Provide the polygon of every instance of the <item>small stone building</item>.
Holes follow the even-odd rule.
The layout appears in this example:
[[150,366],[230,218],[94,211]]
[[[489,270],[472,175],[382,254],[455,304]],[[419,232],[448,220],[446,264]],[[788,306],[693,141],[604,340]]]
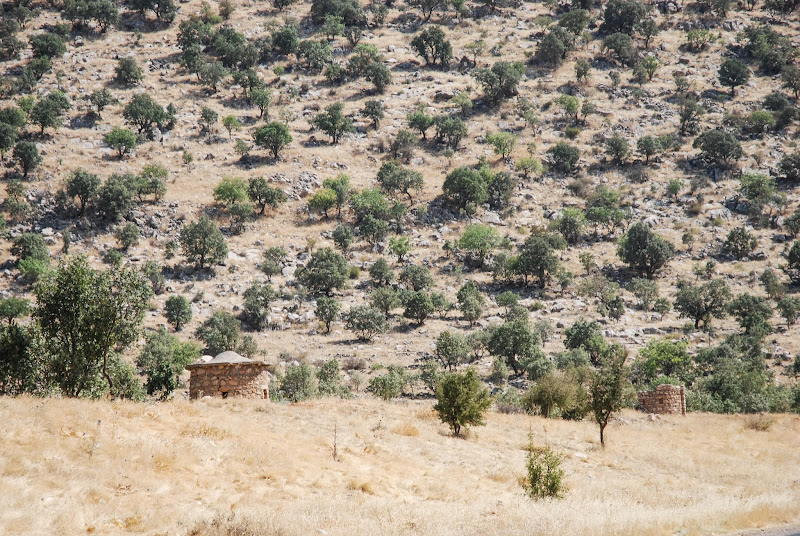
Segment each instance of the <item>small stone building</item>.
[[191,399],[207,396],[226,398],[235,397],[269,399],[269,379],[268,364],[263,362],[250,360],[232,351],[226,351],[207,361],[201,360],[185,367],[190,371],[189,392]]
[[669,385],[658,385],[654,390],[637,392],[639,408],[648,413],[661,414],[677,414],[686,415],[685,390],[683,386]]

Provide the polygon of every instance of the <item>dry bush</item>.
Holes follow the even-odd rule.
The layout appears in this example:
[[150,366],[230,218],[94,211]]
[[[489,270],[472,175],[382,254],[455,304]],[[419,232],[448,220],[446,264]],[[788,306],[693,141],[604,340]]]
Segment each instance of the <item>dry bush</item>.
[[763,415],[759,415],[755,416],[750,416],[745,419],[744,428],[747,430],[766,432],[770,430],[776,422],[774,418]]
[[366,359],[357,357],[355,356],[351,356],[341,361],[341,368],[346,371],[355,370],[362,371],[368,369],[368,363]]
[[360,491],[367,494],[374,495],[375,491],[373,486],[371,482],[354,479],[350,481],[347,485],[347,489],[354,491]]
[[568,183],[567,188],[573,195],[585,199],[594,191],[594,184],[591,178],[585,175],[581,175],[572,180]]
[[405,421],[393,427],[391,430],[394,434],[410,437],[416,437],[420,435],[419,429],[415,426],[409,422]]

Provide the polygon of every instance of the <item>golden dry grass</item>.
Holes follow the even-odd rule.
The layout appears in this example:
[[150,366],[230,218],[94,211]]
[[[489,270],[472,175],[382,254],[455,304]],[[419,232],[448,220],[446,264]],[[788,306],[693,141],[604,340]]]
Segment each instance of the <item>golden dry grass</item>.
[[[449,438],[446,427],[428,417],[426,402],[385,403],[371,399],[348,401],[323,400],[290,406],[240,400],[144,404],[24,398],[0,400],[3,439],[0,460],[0,534],[374,534],[528,534],[620,535],[705,534],[793,522],[800,519],[800,466],[800,416],[780,415],[766,432],[749,429],[746,418],[737,416],[693,415],[651,421],[643,414],[628,412],[610,426],[606,451],[599,448],[595,425],[519,415],[489,414],[487,427],[473,429],[468,439]],[[547,444],[564,453],[568,493],[562,501],[532,502],[524,496],[517,479],[524,474],[525,448],[529,431],[538,445]],[[337,430],[338,461],[333,458],[334,425]]]

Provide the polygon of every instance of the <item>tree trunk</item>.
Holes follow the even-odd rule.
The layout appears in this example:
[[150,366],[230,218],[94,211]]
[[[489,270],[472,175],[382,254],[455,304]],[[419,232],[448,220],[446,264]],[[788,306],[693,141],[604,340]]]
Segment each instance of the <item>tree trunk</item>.
[[113,382],[111,377],[107,370],[107,351],[103,357],[103,362],[102,373],[107,382],[109,386],[109,392],[113,401],[114,398],[113,387]]

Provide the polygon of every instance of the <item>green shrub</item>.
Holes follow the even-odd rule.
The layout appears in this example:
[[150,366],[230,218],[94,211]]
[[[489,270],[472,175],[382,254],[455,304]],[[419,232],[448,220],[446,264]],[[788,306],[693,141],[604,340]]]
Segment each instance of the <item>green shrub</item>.
[[636,53],[633,47],[633,42],[629,35],[622,33],[615,33],[608,36],[603,40],[602,47],[605,52],[610,54],[610,56],[622,65],[630,65],[634,63]]
[[192,315],[191,303],[182,295],[173,295],[166,300],[165,307],[165,316],[167,320],[173,327],[176,331],[180,331],[187,323],[191,321]]
[[394,366],[389,366],[386,374],[374,377],[370,380],[367,391],[372,393],[386,401],[399,397],[409,380],[405,371],[402,367]]
[[703,157],[724,165],[728,165],[743,157],[743,151],[739,142],[731,133],[717,129],[713,129],[703,133],[694,140],[693,147],[699,149]]
[[735,88],[746,83],[750,77],[750,71],[746,64],[735,58],[726,58],[720,66],[718,73],[718,78],[721,84],[731,88],[731,96],[734,97]]
[[437,386],[436,394],[437,404],[433,407],[442,421],[448,425],[455,436],[459,436],[463,426],[468,425],[480,426],[485,424],[484,415],[492,402],[487,389],[482,384],[475,370],[471,368],[465,373],[449,373],[444,376]]
[[332,297],[322,296],[317,299],[317,302],[315,312],[317,319],[325,325],[326,333],[331,332],[331,323],[339,317],[340,305],[338,301]]
[[139,241],[141,234],[139,227],[133,222],[129,222],[124,225],[117,228],[114,234],[122,250],[126,250],[137,245]]
[[350,390],[342,384],[339,362],[335,359],[330,359],[321,365],[317,371],[317,377],[319,384],[319,396],[337,396],[343,398],[348,398],[352,396]]
[[691,357],[687,352],[687,344],[682,341],[674,341],[667,339],[652,340],[646,347],[640,349],[638,357],[632,367],[632,382],[651,385],[658,379],[664,377],[677,379],[681,381],[690,379],[690,374],[693,363]]
[[525,72],[525,68],[523,62],[510,62],[500,61],[493,64],[491,68],[477,68],[472,71],[472,76],[481,84],[488,99],[494,103],[502,99],[511,97],[517,94],[517,88],[522,76]]
[[202,217],[196,222],[188,224],[181,229],[180,236],[180,242],[184,256],[199,269],[203,269],[213,264],[219,263],[227,257],[228,249],[224,237],[219,229],[213,221],[206,217]]
[[629,153],[629,148],[627,140],[619,134],[616,134],[605,141],[606,152],[612,159],[613,162],[617,165],[621,165]]
[[111,148],[117,150],[119,158],[121,159],[138,145],[137,135],[129,129],[119,127],[115,127],[104,137],[103,141]]
[[529,412],[535,411],[546,418],[552,417],[557,410],[562,413],[575,409],[582,400],[579,391],[583,388],[564,373],[549,373],[539,378],[536,382],[522,398],[522,406]]
[[448,331],[443,331],[438,337],[434,354],[442,366],[452,371],[459,365],[464,363],[468,360],[470,348],[465,338],[459,334]]
[[18,268],[23,277],[30,282],[36,282],[46,273],[50,270],[49,260],[36,258],[26,258],[28,259],[23,259],[18,262]]
[[49,260],[49,251],[41,234],[30,232],[26,232],[14,239],[12,246],[10,250],[13,255],[17,257],[17,261],[28,259]]
[[30,171],[31,171],[37,168],[42,164],[43,160],[35,143],[30,141],[18,141],[14,147],[13,154],[13,160],[19,165],[23,172],[23,178],[27,178]]
[[526,492],[531,498],[536,500],[548,498],[561,498],[566,493],[566,488],[563,483],[564,472],[561,468],[562,456],[548,447],[540,448],[534,447],[531,439],[528,448],[526,463],[527,474],[524,480],[523,486]]
[[634,223],[626,234],[620,239],[617,251],[618,256],[632,269],[642,272],[650,278],[670,260],[674,254],[674,246],[666,240],[654,232],[645,224],[641,222]]
[[253,282],[244,292],[243,317],[254,329],[261,330],[267,327],[270,313],[270,302],[277,298],[277,294],[269,284],[262,284],[258,282]]
[[116,81],[120,84],[129,87],[137,85],[143,79],[143,72],[141,68],[132,57],[124,57],[119,59],[116,68],[115,66]]
[[289,401],[295,403],[317,396],[319,394],[317,376],[314,367],[304,363],[302,364],[286,366],[285,374],[280,382],[280,391],[284,398]]
[[731,230],[727,236],[725,243],[723,245],[723,251],[728,254],[739,260],[749,255],[756,248],[756,238],[742,226]]
[[152,333],[147,336],[145,345],[137,358],[137,366],[146,379],[145,387],[149,395],[159,394],[161,399],[165,400],[179,386],[179,377],[186,366],[196,360],[200,355],[200,350],[195,343],[183,342],[163,329]]
[[357,334],[359,340],[366,341],[370,341],[377,334],[386,332],[388,329],[388,321],[382,312],[374,307],[366,305],[354,306],[345,316],[345,328]]
[[306,266],[297,270],[296,274],[297,280],[312,292],[321,292],[330,295],[334,289],[343,288],[350,273],[346,260],[339,254],[329,248],[322,248],[313,252]]
[[62,38],[54,33],[45,33],[35,34],[30,37],[29,40],[33,53],[33,58],[59,58],[64,55],[67,49]]
[[489,380],[495,383],[503,384],[509,380],[510,372],[505,359],[501,356],[496,356],[493,360]]
[[550,157],[554,170],[564,173],[570,173],[576,169],[580,159],[580,152],[578,148],[562,142],[547,150]]
[[233,351],[237,349],[241,334],[240,321],[226,311],[215,311],[195,332],[195,336],[205,344],[208,351],[211,355],[216,355],[225,351]]
[[630,292],[638,299],[638,307],[644,310],[649,310],[654,300],[658,298],[658,286],[654,281],[643,278],[633,278],[626,288]]

